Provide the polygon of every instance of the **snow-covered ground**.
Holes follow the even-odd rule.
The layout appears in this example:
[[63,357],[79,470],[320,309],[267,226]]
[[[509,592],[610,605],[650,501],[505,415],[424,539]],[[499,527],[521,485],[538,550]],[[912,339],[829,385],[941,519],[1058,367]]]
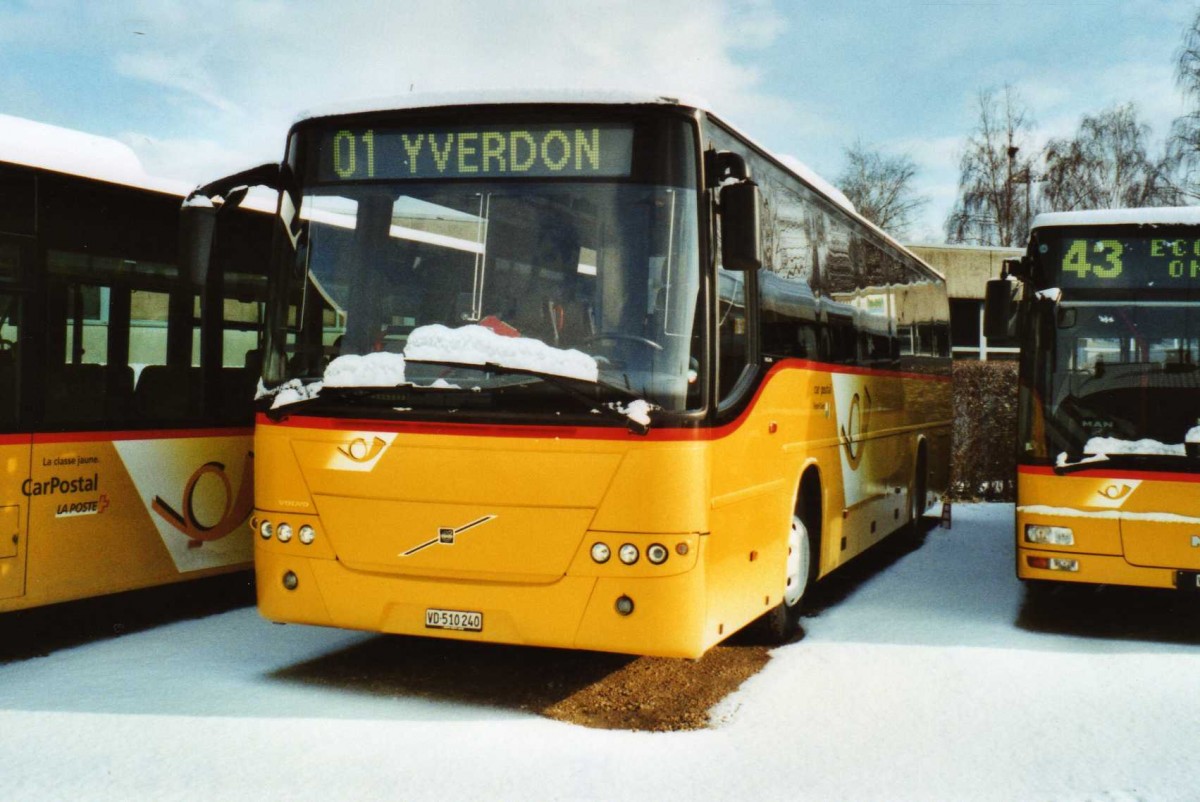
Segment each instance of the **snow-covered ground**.
[[1200,638],[1175,600],[1142,593],[1076,594],[1041,610],[1027,601],[1012,571],[1011,505],[957,506],[952,531],[932,530],[922,548],[845,587],[805,624],[806,637],[775,651],[772,662],[715,710],[718,726],[701,732],[649,733],[589,730],[514,710],[372,691],[369,682],[298,681],[296,668],[371,640],[370,635],[266,624],[250,608],[183,622],[0,665],[0,799],[545,800],[549,799],[946,800],[1185,800],[1200,797]]

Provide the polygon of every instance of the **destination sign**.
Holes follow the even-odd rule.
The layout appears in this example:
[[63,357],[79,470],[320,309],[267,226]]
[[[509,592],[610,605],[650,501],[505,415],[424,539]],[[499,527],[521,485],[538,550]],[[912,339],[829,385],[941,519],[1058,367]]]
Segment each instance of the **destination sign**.
[[540,125],[387,129],[379,128],[341,128],[326,130],[319,137],[317,180],[323,182],[366,180],[420,180],[454,178],[573,177],[629,177],[632,164],[633,128],[626,125]]
[[[1058,269],[1060,286],[1078,288],[1137,288],[1200,287],[1200,237],[1147,237],[1071,238],[1061,239],[1057,249],[1057,256],[1052,256],[1049,263]],[[1043,253],[1050,255],[1055,249],[1049,244],[1042,244]]]

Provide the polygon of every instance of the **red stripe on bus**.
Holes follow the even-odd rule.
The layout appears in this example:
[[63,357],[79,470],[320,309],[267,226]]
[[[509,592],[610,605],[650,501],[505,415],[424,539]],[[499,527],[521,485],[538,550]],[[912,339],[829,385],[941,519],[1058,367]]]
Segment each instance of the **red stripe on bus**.
[[[33,444],[47,444],[136,440],[181,439],[207,437],[221,437],[252,436],[253,428],[239,427],[235,428],[143,430],[113,431],[53,432],[32,433]],[[24,435],[25,439],[31,435]]]
[[29,433],[19,433],[17,434],[0,434],[0,446],[15,445],[30,445],[32,435]]
[[[1063,476],[1098,479],[1123,479],[1145,481],[1164,481],[1187,482],[1195,483],[1200,482],[1200,472],[1194,473],[1144,471],[1115,470],[1111,469],[1096,468],[1092,469],[1076,470]],[[1043,476],[1056,475],[1053,468],[1048,466],[1018,466],[1018,473]]]
[[256,415],[256,422],[261,425],[342,431],[347,430],[378,431],[411,434],[606,440],[695,441],[720,439],[737,430],[750,415],[772,378],[786,369],[803,369],[822,372],[949,382],[952,377],[839,366],[797,359],[787,359],[773,364],[740,416],[718,427],[653,428],[645,436],[611,426],[565,426],[456,423],[306,416],[271,421],[264,412]]

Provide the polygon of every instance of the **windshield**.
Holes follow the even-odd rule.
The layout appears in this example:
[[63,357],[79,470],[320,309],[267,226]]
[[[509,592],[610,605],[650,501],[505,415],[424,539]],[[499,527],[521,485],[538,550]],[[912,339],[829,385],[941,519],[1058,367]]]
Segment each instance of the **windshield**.
[[[611,182],[428,182],[324,183],[303,196],[300,213],[304,225],[292,275],[308,277],[289,314],[283,373],[267,379],[321,379],[330,361],[342,356],[388,352],[408,355],[404,381],[416,385],[488,390],[532,381],[528,375],[413,362],[414,357],[436,362],[485,363],[588,378],[589,373],[560,368],[592,359],[595,378],[667,410],[684,410],[698,398],[698,364],[693,355],[699,280],[696,191],[679,187]],[[457,339],[434,327],[480,327]],[[409,340],[427,345],[413,354]],[[450,344],[430,351],[429,341]]]
[[1185,457],[1187,440],[1200,440],[1200,319],[1200,302],[1186,300],[1132,303],[1065,300],[1057,306],[1044,301],[1041,327],[1053,344],[1035,382],[1033,403],[1023,416],[1026,451],[1038,456],[1127,455],[1166,457]]
[[1190,440],[1200,441],[1200,241],[1194,230],[1176,228],[1111,227],[1075,227],[1035,231],[1031,245],[1038,283],[1043,289],[1031,302],[1023,327],[1021,422],[1024,454],[1062,462],[1061,454],[1073,460],[1090,454],[1134,458],[1185,458]]

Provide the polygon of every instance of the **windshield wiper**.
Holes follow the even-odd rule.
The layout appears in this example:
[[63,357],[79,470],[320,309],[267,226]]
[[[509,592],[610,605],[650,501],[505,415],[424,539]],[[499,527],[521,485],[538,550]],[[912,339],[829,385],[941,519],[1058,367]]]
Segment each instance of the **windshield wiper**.
[[644,435],[648,433],[650,426],[634,419],[606,403],[600,398],[586,392],[582,387],[591,387],[603,390],[628,402],[640,400],[640,395],[627,388],[600,380],[593,381],[544,372],[533,369],[519,368],[493,363],[463,363],[439,360],[411,359],[408,363],[434,365],[458,369],[490,372],[499,375],[528,376],[542,380],[548,384],[562,390],[569,396],[583,403],[596,412],[621,421],[635,434]]
[[[272,422],[277,422],[296,410],[310,406],[318,402],[334,400],[344,403],[354,404],[368,401],[376,394],[381,391],[390,391],[392,388],[374,387],[323,387],[315,395],[278,406],[273,406],[264,413]],[[316,382],[310,382],[308,386]]]

